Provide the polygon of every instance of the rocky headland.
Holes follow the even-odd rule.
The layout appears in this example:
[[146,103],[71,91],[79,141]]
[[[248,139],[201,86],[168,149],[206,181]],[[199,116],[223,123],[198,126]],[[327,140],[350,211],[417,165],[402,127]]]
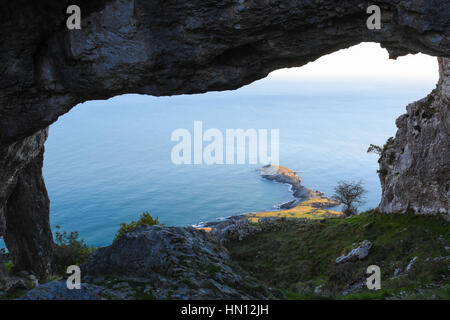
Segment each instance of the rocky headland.
[[268,211],[252,213],[248,214],[251,221],[255,222],[262,218],[299,218],[314,219],[335,216],[340,216],[341,212],[334,210],[327,210],[330,208],[335,208],[341,204],[337,201],[326,197],[323,192],[316,190],[312,190],[306,187],[301,184],[301,179],[296,172],[284,166],[266,165],[260,171],[261,176],[265,179],[290,185],[293,195],[296,199],[278,205],[279,211]]
[[301,179],[298,175],[298,173],[286,167],[277,165],[266,165],[259,170],[261,176],[265,179],[274,181],[290,185],[292,189],[293,195],[299,202],[304,201],[312,199],[326,199],[327,203],[323,202],[323,206],[334,207],[338,206],[340,203],[334,200],[330,199],[325,196],[323,192],[317,190],[313,190],[306,187],[301,184]]
[[278,210],[245,213],[214,221],[201,223],[197,228],[212,234],[222,243],[226,243],[233,240],[239,241],[258,230],[254,224],[260,220],[270,220],[275,221],[279,219],[321,219],[329,217],[338,217],[343,216],[341,212],[329,209],[341,205],[338,201],[326,197],[322,192],[309,189],[301,184],[301,179],[296,172],[284,166],[267,165],[258,170],[262,178],[268,180],[290,185],[292,194],[296,198],[287,202],[277,205]]
[[[312,196],[313,190],[308,189],[301,185],[301,180],[297,173],[286,167],[277,165],[267,165],[258,171],[264,179],[275,181],[281,183],[287,184],[291,186],[294,197],[295,197],[301,200],[306,200]],[[289,206],[289,204],[285,203],[281,205]],[[295,205],[291,200],[291,205]]]

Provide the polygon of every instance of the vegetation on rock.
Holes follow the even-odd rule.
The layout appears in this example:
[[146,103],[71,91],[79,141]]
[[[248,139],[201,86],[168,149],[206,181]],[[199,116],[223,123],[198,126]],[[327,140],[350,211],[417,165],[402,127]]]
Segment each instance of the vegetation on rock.
[[155,219],[151,216],[149,212],[143,212],[138,221],[134,221],[134,220],[129,223],[128,224],[124,222],[120,224],[120,227],[115,236],[114,241],[118,239],[123,235],[129,232],[134,230],[137,227],[146,225],[150,226],[155,225],[162,225],[159,221],[157,216]]
[[96,247],[89,247],[83,239],[79,239],[79,233],[75,231],[69,233],[60,231],[60,226],[56,226],[55,241],[52,260],[52,270],[55,276],[62,276],[66,275],[67,267],[71,265],[80,265],[86,261],[97,249]]

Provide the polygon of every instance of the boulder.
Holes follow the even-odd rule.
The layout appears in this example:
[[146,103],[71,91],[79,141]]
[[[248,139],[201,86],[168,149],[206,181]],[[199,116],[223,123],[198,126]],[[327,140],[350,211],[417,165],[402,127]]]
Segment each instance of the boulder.
[[369,254],[371,247],[372,249],[372,244],[369,240],[365,240],[361,242],[359,246],[353,249],[348,253],[341,256],[336,259],[336,263],[341,263],[358,260],[362,260],[366,258]]
[[214,225],[212,228],[211,234],[222,244],[225,244],[231,241],[241,241],[247,236],[256,232],[261,229],[251,223],[246,215],[241,215],[243,216],[232,217]]
[[417,256],[413,258],[412,258],[408,264],[405,270],[407,272],[409,272],[415,263],[418,258]]
[[101,295],[104,290],[103,288],[98,286],[87,284],[82,284],[80,289],[76,289],[70,290],[68,289],[65,281],[54,281],[39,286],[29,291],[23,296],[16,300],[98,300],[102,299],[102,295]]

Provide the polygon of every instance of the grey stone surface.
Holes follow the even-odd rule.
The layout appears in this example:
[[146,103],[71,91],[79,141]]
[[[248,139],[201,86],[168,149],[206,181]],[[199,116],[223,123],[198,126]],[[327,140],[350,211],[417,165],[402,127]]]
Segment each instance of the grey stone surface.
[[23,296],[16,300],[101,300],[102,296],[101,295],[104,289],[98,286],[87,284],[82,284],[80,289],[76,289],[70,290],[68,289],[65,281],[54,281],[39,286],[29,291]]
[[410,262],[408,264],[405,270],[407,272],[409,272],[418,258],[417,256],[413,258],[412,258]]
[[221,243],[224,244],[231,241],[242,241],[246,237],[260,230],[260,228],[252,224],[249,220],[247,216],[243,215],[227,219],[219,223],[206,224],[205,226],[208,226],[212,228],[211,234]]
[[399,117],[396,122],[398,129],[395,139],[388,141],[380,159],[380,169],[379,174],[383,192],[379,209],[384,212],[405,212],[410,211],[422,214],[442,214],[445,218],[450,219],[450,59],[440,58],[439,62],[440,70],[440,79],[436,89],[427,97],[407,106],[407,113]]
[[369,254],[371,247],[372,249],[372,244],[369,240],[365,240],[361,242],[359,246],[353,249],[349,252],[348,253],[341,256],[336,259],[336,263],[342,263],[357,260],[362,260],[366,258]]

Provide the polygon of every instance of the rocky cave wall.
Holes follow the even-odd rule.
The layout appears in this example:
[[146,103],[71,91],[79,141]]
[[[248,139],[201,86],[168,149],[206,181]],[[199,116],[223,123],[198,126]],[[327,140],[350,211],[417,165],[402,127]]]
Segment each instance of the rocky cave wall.
[[[189,1],[131,0],[70,1],[52,0],[0,1],[0,32],[2,43],[0,50],[0,208],[0,233],[4,237],[17,266],[44,276],[48,273],[52,239],[49,224],[49,202],[41,172],[47,127],[77,104],[88,100],[105,99],[122,93],[139,93],[157,96],[234,89],[266,76],[269,72],[284,67],[301,66],[326,54],[366,41],[378,42],[389,51],[391,57],[420,52],[439,57],[450,57],[450,3],[446,0],[391,0],[369,1],[347,0],[295,0],[193,0]],[[448,212],[448,59],[441,59],[441,80],[430,105],[419,102],[408,107],[408,115],[398,120],[399,132],[391,145],[387,146],[380,161],[380,176],[383,187],[383,198],[380,208],[388,212],[412,209],[425,213]],[[82,15],[82,29],[69,31],[65,26],[65,10],[69,4],[79,4]],[[368,5],[378,4],[382,11],[382,29],[370,31],[366,26]],[[428,118],[428,112],[415,110],[432,109],[432,113]]]

